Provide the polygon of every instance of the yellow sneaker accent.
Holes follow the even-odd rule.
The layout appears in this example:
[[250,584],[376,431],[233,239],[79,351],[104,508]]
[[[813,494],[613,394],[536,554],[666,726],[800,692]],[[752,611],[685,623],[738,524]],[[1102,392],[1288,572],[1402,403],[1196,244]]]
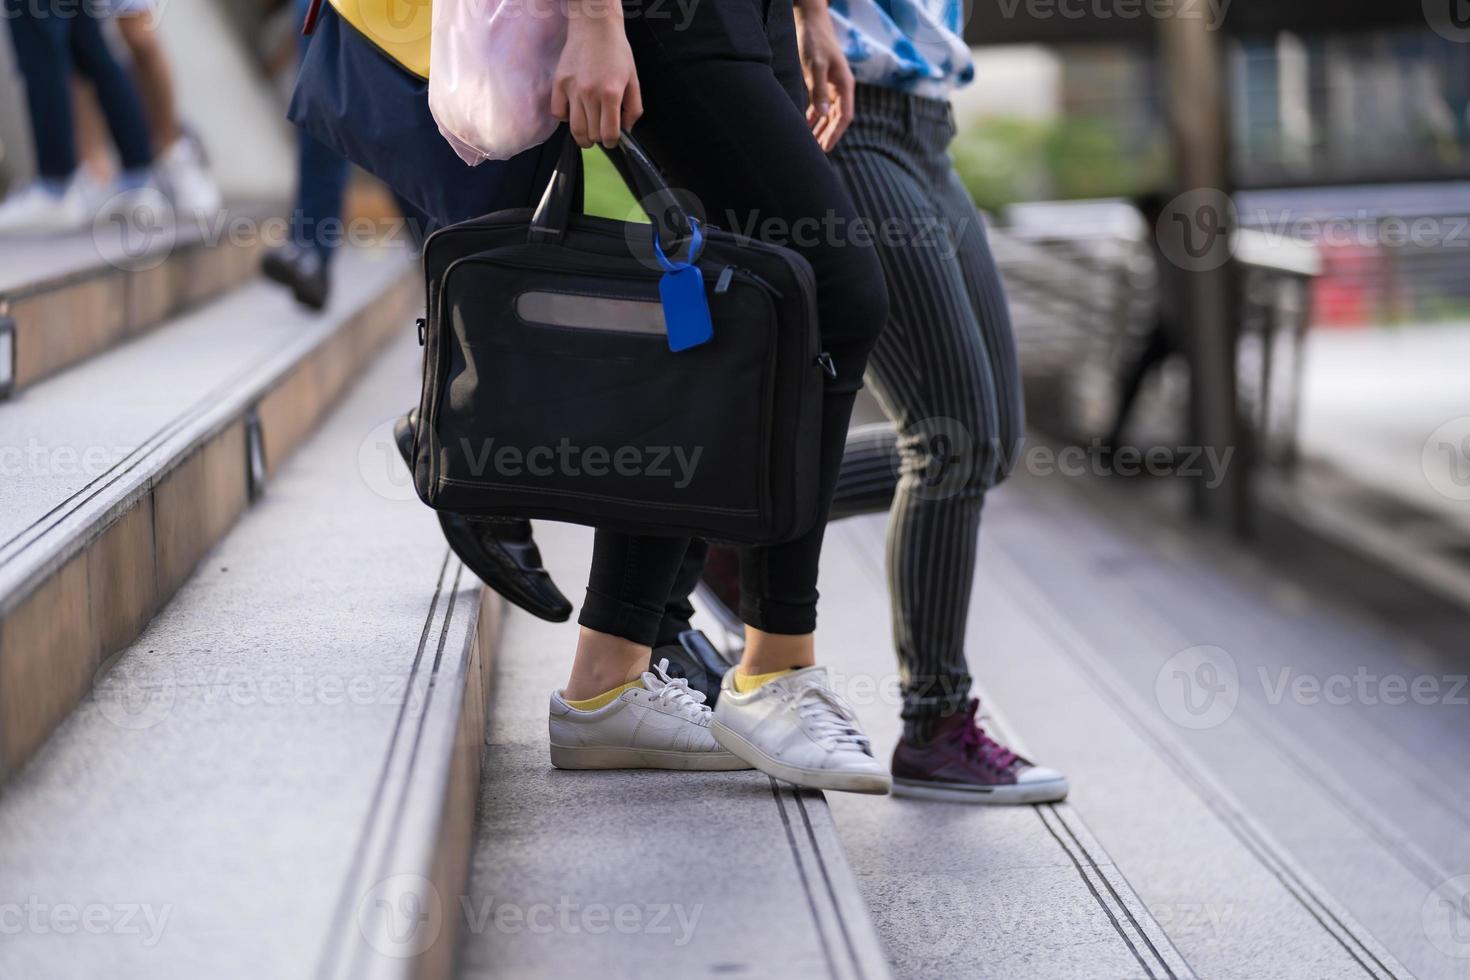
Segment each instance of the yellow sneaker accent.
[[734,677],[734,686],[737,693],[748,693],[757,689],[767,683],[778,678],[794,672],[797,668],[789,668],[773,672],[755,675],[745,674],[741,668],[737,668]]
[[584,711],[592,711],[607,705],[617,698],[625,691],[637,687],[642,687],[644,682],[640,679],[628,682],[592,698],[578,701],[574,700],[564,699],[566,704],[575,710]]

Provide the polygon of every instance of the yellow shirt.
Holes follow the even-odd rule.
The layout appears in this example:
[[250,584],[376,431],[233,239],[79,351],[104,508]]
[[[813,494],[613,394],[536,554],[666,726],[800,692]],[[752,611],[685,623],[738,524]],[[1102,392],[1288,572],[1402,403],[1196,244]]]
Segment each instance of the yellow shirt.
[[385,54],[409,72],[423,79],[428,79],[432,12],[432,0],[330,0],[339,15]]

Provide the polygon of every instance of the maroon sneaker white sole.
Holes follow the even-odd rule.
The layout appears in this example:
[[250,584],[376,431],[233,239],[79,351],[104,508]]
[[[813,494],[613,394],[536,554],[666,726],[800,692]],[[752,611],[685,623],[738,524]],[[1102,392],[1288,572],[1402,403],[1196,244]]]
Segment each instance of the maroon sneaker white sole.
[[1037,779],[1024,779],[1017,783],[988,786],[978,784],[950,783],[894,777],[891,792],[893,796],[983,805],[1026,805],[1061,802],[1067,795],[1069,787],[1066,778],[1062,775],[1043,770]]

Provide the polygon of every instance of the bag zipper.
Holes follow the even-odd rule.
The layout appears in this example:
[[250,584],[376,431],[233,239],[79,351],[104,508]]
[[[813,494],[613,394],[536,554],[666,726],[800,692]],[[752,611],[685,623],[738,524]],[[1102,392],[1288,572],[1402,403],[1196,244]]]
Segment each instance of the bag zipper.
[[[739,279],[757,287],[778,299],[784,298],[784,293],[763,277],[749,269],[732,265],[724,265],[717,274],[712,270],[701,269],[701,274],[707,283],[712,276],[715,280],[714,294],[720,295],[727,294],[731,280]],[[651,281],[662,277],[662,272],[650,270],[644,273],[636,273],[619,270],[589,270],[589,276],[634,281]],[[480,260],[508,267],[539,271],[562,272],[564,267],[549,263],[540,263],[522,259],[497,259],[492,260],[486,259]],[[456,261],[453,265],[479,259],[479,255],[472,255]]]
[[[723,244],[734,244],[741,248],[751,248],[779,257],[807,287],[809,295],[814,298],[816,293],[815,279],[808,264],[795,258],[784,249],[759,240],[742,238],[732,242],[726,240]],[[623,225],[615,220],[582,215],[586,223],[578,230],[607,239],[625,241],[626,237],[622,231],[602,226],[602,223]],[[734,267],[738,273],[755,281],[775,297],[784,299],[784,294],[753,271],[739,267]],[[439,235],[472,230],[480,226],[479,221],[449,226],[430,235],[430,241]],[[710,241],[719,242],[731,233],[712,225],[707,225],[705,230],[721,233],[710,237]],[[815,321],[815,310],[810,310],[811,318]]]

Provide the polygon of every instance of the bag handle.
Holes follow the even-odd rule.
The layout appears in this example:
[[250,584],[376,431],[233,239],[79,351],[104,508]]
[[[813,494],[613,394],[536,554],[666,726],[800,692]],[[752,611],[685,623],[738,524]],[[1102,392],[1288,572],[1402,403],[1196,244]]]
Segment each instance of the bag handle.
[[[693,235],[694,221],[667,185],[649,157],[626,130],[622,130],[616,150],[603,149],[644,208],[654,226],[655,242],[668,252],[676,252]],[[531,220],[528,238],[533,243],[556,244],[561,242],[568,224],[581,164],[581,150],[570,136],[566,134],[558,162]]]

